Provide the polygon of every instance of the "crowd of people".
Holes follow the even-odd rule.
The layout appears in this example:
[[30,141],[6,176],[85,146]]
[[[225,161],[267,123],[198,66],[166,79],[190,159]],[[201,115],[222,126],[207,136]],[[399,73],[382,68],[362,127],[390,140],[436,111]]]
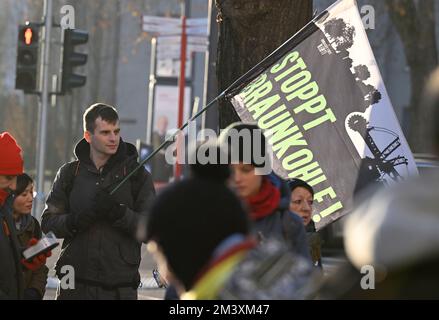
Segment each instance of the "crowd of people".
[[[160,275],[168,285],[166,297],[170,299],[287,299],[439,297],[435,282],[439,248],[436,180],[434,176],[427,181],[419,180],[368,197],[348,218],[345,230],[345,246],[349,263],[332,276],[324,277],[322,270],[321,240],[312,220],[314,189],[300,178],[286,181],[275,174],[259,174],[259,168],[270,165],[264,134],[252,134],[261,130],[254,124],[236,122],[224,130],[211,152],[237,156],[224,164],[195,162],[190,169],[190,176],[169,185],[156,196],[151,175],[142,167],[125,179],[138,165],[138,155],[135,147],[121,138],[118,114],[114,106],[96,102],[84,112],[84,137],[75,147],[75,160],[64,164],[58,171],[47,199],[41,223],[31,215],[34,190],[33,179],[24,172],[22,149],[8,132],[0,133],[0,299],[43,299],[48,275],[46,260],[51,254],[50,250],[25,260],[22,251],[35,245],[44,233],[53,232],[57,238],[63,239],[62,249],[55,267],[57,278],[62,279],[65,265],[75,269],[74,288],[63,286],[61,281],[57,291],[57,299],[136,299],[140,280],[141,247],[144,242],[157,263]],[[245,141],[229,139],[231,132],[248,131],[261,147],[259,156],[244,160]],[[361,270],[366,264],[376,268],[377,282],[373,291],[361,288]],[[439,119],[439,72],[430,81],[430,102],[435,111],[434,119]],[[433,140],[439,147],[439,132],[436,125]]]

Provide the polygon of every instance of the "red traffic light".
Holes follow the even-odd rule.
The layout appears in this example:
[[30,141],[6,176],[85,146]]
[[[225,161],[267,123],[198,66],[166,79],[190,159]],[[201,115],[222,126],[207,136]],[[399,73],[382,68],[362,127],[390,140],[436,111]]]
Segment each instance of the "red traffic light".
[[31,28],[29,27],[30,28],[26,28],[24,32],[24,40],[26,45],[30,45],[32,44],[33,32]]
[[36,23],[25,22],[27,24],[18,26],[18,40],[17,45],[16,68],[16,81],[15,88],[22,90],[26,93],[33,93],[37,86],[39,50],[39,34],[40,26]]
[[39,39],[39,32],[40,28],[37,24],[33,23],[29,23],[31,24],[21,25],[19,26],[18,41],[21,45],[26,46],[31,46],[38,45]]

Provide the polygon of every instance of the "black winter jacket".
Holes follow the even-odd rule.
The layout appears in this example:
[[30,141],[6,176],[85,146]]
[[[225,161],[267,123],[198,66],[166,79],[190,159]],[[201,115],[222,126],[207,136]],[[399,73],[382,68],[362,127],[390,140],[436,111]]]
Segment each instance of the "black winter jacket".
[[12,219],[12,199],[10,196],[4,205],[0,205],[0,300],[11,299],[21,299],[23,296],[23,291],[24,287],[22,269],[20,261],[21,259],[21,252],[20,247]]
[[55,268],[59,279],[63,276],[61,269],[64,265],[70,265],[74,267],[76,281],[106,288],[129,287],[137,287],[140,282],[140,276],[138,271],[141,258],[140,250],[141,243],[137,234],[145,220],[155,195],[153,184],[149,173],[143,168],[139,169],[140,178],[142,183],[137,195],[133,195],[133,179],[129,179],[114,195],[118,202],[127,206],[126,213],[122,218],[111,224],[105,220],[98,220],[87,230],[73,234],[66,226],[66,219],[68,215],[74,213],[79,214],[86,210],[93,210],[95,197],[100,187],[111,191],[137,163],[137,152],[134,146],[121,140],[117,153],[110,158],[104,167],[98,170],[90,159],[90,145],[83,139],[76,145],[75,154],[79,162],[71,188],[67,186],[71,180],[71,164],[67,164],[59,169],[46,203],[42,218],[42,230],[46,232],[53,231],[58,238],[64,238],[63,248]]
[[288,208],[290,196],[289,189],[286,184],[285,181],[274,174],[271,174],[268,178],[279,190],[281,194],[281,198],[277,209],[271,214],[264,217],[264,218],[253,221],[253,231],[262,240],[270,238],[274,238],[285,242],[289,247],[294,255],[302,256],[306,261],[312,262],[308,248],[306,234],[302,220],[299,216],[292,212]]

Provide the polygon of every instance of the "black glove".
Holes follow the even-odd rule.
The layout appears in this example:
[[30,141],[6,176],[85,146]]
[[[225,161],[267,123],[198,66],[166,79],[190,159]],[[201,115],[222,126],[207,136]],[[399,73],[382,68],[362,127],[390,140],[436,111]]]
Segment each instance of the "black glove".
[[87,229],[97,220],[97,216],[95,212],[90,210],[86,210],[88,211],[84,211],[77,213],[71,213],[67,216],[66,221],[67,228],[72,232],[75,233],[79,231],[83,231]]
[[114,197],[104,190],[100,190],[96,195],[95,204],[95,210],[100,218],[106,219],[112,223],[122,218],[126,211],[126,206],[117,202]]

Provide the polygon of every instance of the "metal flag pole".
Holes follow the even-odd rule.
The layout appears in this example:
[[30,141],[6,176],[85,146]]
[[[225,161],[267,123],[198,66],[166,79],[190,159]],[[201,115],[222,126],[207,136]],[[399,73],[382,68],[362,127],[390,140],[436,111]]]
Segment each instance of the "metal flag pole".
[[[236,80],[226,89],[190,119],[171,136],[167,139],[136,167],[109,193],[114,194],[132,175],[156,154],[168,144],[173,142],[178,133],[186,128],[190,122],[197,118],[211,107],[216,102],[220,99],[231,96],[235,92],[243,87],[245,83],[247,83],[255,78],[258,73],[266,68],[267,62],[277,56],[282,56],[291,45],[291,43],[296,40],[299,44],[301,39],[298,39],[296,35],[306,29],[306,25],[293,36],[252,68]],[[320,16],[314,19],[319,20]]]
[[138,169],[142,167],[156,154],[170,143],[174,142],[175,138],[178,134],[180,132],[186,128],[190,122],[195,120],[212,106],[216,102],[225,96],[227,90],[225,90],[194,115],[179,128],[174,134],[169,137],[158,147],[147,157],[139,163],[137,167],[132,170],[110,193],[111,195],[115,193],[126,181],[130,179],[130,178]]
[[41,76],[42,90],[38,126],[38,138],[37,161],[37,198],[34,214],[39,220],[39,218],[43,210],[43,206],[45,198],[44,190],[46,150],[47,128],[48,97],[49,87],[49,77],[50,45],[52,22],[52,0],[44,0],[44,10],[45,14],[44,19],[45,23],[43,37],[44,48],[41,63]]

